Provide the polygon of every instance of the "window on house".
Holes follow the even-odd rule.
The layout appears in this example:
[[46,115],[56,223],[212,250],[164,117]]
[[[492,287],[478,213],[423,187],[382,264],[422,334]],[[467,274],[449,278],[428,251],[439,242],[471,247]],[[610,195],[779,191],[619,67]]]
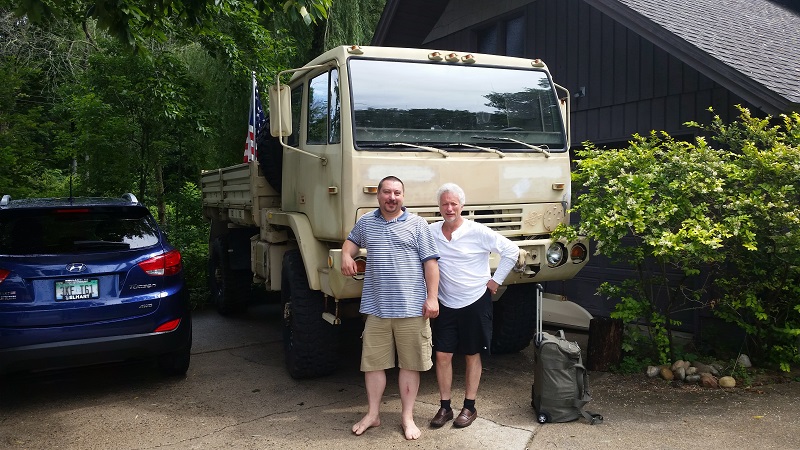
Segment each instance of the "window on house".
[[487,27],[482,28],[476,31],[477,45],[478,52],[511,56],[523,57],[525,53],[525,36],[526,32],[525,28],[526,24],[525,15],[494,23]]
[[506,49],[505,54],[508,56],[513,56],[520,57],[524,56],[525,50],[525,16],[509,20],[505,24],[505,37]]
[[498,31],[498,25],[497,24],[477,32],[478,44],[478,52],[494,54],[498,53],[498,41],[497,37]]

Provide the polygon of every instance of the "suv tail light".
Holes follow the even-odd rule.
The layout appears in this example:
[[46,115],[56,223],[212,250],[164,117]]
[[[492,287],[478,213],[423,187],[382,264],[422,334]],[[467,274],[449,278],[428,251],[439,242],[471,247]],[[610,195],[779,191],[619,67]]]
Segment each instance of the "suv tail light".
[[2,283],[10,273],[11,272],[5,269],[0,269],[0,283]]
[[181,320],[182,319],[178,318],[165,323],[156,328],[154,331],[156,333],[166,332],[175,330],[180,324]]
[[166,253],[149,259],[138,264],[148,275],[155,276],[166,276],[178,274],[182,269],[181,256],[178,250],[172,250]]

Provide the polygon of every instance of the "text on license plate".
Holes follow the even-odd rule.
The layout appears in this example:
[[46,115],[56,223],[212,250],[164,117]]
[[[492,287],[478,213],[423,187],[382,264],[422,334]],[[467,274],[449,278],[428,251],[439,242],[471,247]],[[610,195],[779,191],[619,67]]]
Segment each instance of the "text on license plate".
[[56,301],[67,300],[74,300],[99,298],[98,279],[69,279],[71,280],[56,281],[55,286]]

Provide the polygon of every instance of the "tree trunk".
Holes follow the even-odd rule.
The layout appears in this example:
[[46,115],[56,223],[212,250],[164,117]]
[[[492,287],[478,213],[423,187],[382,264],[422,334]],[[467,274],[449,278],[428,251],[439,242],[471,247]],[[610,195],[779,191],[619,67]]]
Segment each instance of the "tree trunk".
[[591,371],[608,371],[611,367],[620,363],[622,350],[623,322],[619,319],[615,319],[600,317],[590,319],[590,321],[586,368]]
[[166,217],[165,206],[164,191],[165,191],[163,175],[163,170],[159,154],[155,159],[155,165],[154,169],[155,173],[156,191],[156,198],[158,214],[158,221],[160,226],[165,226]]

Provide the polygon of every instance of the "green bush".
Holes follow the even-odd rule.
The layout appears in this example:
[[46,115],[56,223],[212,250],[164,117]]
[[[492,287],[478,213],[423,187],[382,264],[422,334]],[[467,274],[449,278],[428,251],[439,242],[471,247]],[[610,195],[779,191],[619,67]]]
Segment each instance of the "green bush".
[[622,358],[620,363],[612,369],[615,373],[626,374],[642,374],[648,366],[653,364],[650,360],[644,359],[640,359],[634,355],[627,355]]
[[618,301],[612,317],[647,327],[652,354],[663,363],[676,359],[671,330],[681,324],[675,318],[677,313],[695,308],[712,308],[716,315],[743,328],[767,360],[786,371],[800,360],[796,343],[800,332],[800,216],[798,212],[800,177],[800,115],[783,116],[783,126],[770,126],[771,118],[755,119],[743,108],[739,120],[727,126],[716,116],[710,126],[687,123],[706,132],[721,148],[715,148],[700,136],[694,142],[676,141],[666,133],[653,132],[647,137],[635,135],[626,149],[600,149],[588,142],[580,152],[573,178],[580,187],[572,209],[580,213],[581,221],[574,227],[560,227],[557,234],[569,238],[581,233],[596,241],[596,251],[615,261],[623,261],[635,267],[635,277],[618,284],[604,283],[598,293]]
[[800,117],[797,113],[782,117],[781,125],[774,125],[770,118],[761,119],[752,117],[748,111],[743,109],[739,121],[726,125],[717,116],[710,126],[704,128],[718,142],[736,155],[731,173],[727,174],[727,193],[724,211],[728,214],[746,218],[740,233],[734,237],[724,250],[728,267],[714,283],[720,293],[713,306],[716,315],[741,327],[753,341],[760,354],[770,363],[787,372],[800,362],[798,345],[800,333],[800,221]]
[[193,308],[202,307],[208,300],[207,278],[208,256],[208,249],[207,240],[209,232],[209,224],[203,219],[202,212],[201,191],[197,185],[187,181],[178,192],[169,196],[166,205],[166,221],[164,229],[169,238],[170,243],[176,247],[181,253],[186,281],[190,294],[190,302]]

